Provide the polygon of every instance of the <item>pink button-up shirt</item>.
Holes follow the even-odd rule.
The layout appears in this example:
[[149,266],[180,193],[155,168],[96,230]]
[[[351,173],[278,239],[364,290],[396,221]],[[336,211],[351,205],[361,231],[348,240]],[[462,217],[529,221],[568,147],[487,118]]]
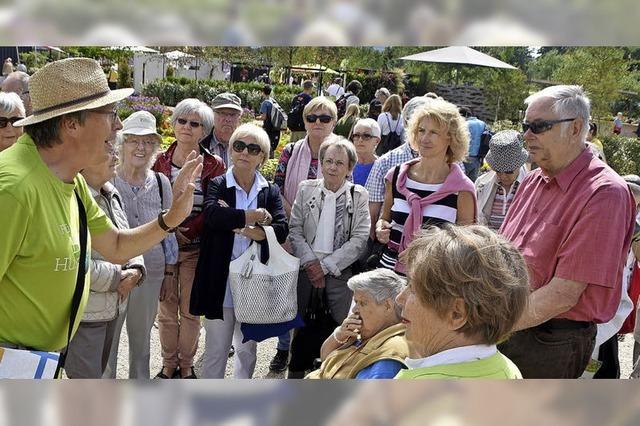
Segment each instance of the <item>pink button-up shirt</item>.
[[557,317],[580,321],[603,323],[609,321],[615,313],[620,300],[622,272],[634,230],[635,202],[623,179],[596,157],[586,148],[573,162],[553,178],[547,177],[538,169],[529,174],[521,185],[501,228],[501,233],[519,249],[527,263],[531,289],[535,290],[547,284],[554,277],[588,284],[576,306]]

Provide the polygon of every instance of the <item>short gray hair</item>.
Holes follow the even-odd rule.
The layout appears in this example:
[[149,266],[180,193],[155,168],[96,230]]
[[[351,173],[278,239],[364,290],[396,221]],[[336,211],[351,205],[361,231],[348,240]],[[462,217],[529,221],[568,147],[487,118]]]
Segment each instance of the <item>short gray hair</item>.
[[365,119],[360,119],[354,124],[352,132],[355,131],[356,127],[360,126],[364,127],[370,131],[374,131],[380,136],[375,136],[379,138],[380,138],[381,132],[380,126],[379,125],[377,121],[371,118],[363,118]]
[[241,140],[248,137],[252,137],[260,147],[264,155],[263,160],[259,167],[262,167],[268,161],[271,147],[269,138],[264,129],[252,123],[245,123],[236,128],[230,138],[228,146],[229,155],[229,159],[231,159],[231,153],[233,149],[233,143],[237,140]]
[[343,148],[347,155],[349,163],[349,172],[353,169],[357,161],[357,155],[354,144],[343,137],[338,135],[333,134],[328,136],[320,146],[318,154],[319,162],[322,163],[327,150],[333,146],[337,146]]
[[590,101],[582,86],[574,85],[558,85],[548,87],[526,98],[524,102],[527,106],[534,102],[546,98],[554,100],[551,109],[555,114],[567,116],[561,118],[571,118],[576,117],[582,121],[581,140],[585,139],[589,130],[589,123],[591,106]]
[[194,113],[198,115],[203,128],[203,137],[205,137],[212,131],[214,119],[213,110],[205,103],[195,98],[187,98],[178,103],[174,109],[171,118],[171,123],[173,127],[175,127],[177,120]]
[[404,107],[402,111],[402,116],[404,120],[405,128],[407,127],[410,120],[416,110],[420,109],[429,103],[433,101],[433,99],[428,97],[414,97],[407,102]]
[[401,292],[406,283],[405,279],[391,270],[384,268],[380,268],[361,273],[350,278],[347,283],[348,288],[354,291],[362,291],[370,295],[375,300],[377,304],[382,304],[385,300],[390,299],[395,300],[396,296]]
[[24,118],[26,114],[25,108],[23,102],[18,94],[11,92],[0,92],[0,112],[7,114],[11,113],[12,111],[17,110],[19,114]]
[[28,85],[30,76],[26,72],[20,71],[15,71],[10,73],[2,83],[3,88],[13,82],[17,81],[21,83],[21,92],[24,93],[29,91]]

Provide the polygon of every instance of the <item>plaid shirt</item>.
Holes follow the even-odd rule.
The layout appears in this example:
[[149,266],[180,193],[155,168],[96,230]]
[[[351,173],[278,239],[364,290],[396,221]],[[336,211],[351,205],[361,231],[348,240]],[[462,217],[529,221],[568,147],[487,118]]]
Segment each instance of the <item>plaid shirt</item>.
[[411,160],[417,157],[418,153],[412,150],[407,141],[400,146],[386,153],[376,160],[367,179],[365,187],[369,194],[369,202],[383,202],[385,190],[384,179],[387,173],[391,168]]

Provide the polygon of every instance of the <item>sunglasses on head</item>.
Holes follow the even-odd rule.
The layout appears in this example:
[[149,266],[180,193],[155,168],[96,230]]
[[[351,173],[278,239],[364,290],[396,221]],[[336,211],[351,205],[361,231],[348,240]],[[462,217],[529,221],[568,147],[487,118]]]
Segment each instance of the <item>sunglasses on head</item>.
[[310,114],[305,117],[307,122],[312,123],[314,123],[319,119],[321,123],[329,123],[333,118],[332,116],[328,115],[322,115]]
[[236,140],[233,144],[233,147],[234,151],[240,153],[247,149],[249,154],[254,156],[259,155],[262,151],[261,147],[259,145],[251,143],[252,144],[248,144],[245,142],[240,140]]
[[185,125],[188,123],[191,128],[197,128],[201,126],[202,125],[200,122],[194,121],[190,121],[182,118],[178,118],[177,121],[180,125]]
[[12,117],[8,118],[4,117],[0,117],[0,128],[5,128],[10,122],[12,125],[17,121],[22,119],[25,117]]
[[530,123],[526,122],[522,122],[523,135],[527,130],[531,130],[531,132],[535,134],[539,134],[545,132],[549,130],[556,124],[564,122],[568,122],[576,120],[577,116],[573,118],[571,118],[552,120],[536,120]]

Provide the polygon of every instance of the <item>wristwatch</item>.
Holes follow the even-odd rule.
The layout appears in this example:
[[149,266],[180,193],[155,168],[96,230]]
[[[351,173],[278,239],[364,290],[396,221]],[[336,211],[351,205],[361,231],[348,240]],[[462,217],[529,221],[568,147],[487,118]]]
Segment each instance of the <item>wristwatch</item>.
[[159,213],[158,218],[158,225],[166,232],[171,233],[175,232],[176,228],[170,228],[165,222],[163,216],[169,211],[166,209],[164,209]]

